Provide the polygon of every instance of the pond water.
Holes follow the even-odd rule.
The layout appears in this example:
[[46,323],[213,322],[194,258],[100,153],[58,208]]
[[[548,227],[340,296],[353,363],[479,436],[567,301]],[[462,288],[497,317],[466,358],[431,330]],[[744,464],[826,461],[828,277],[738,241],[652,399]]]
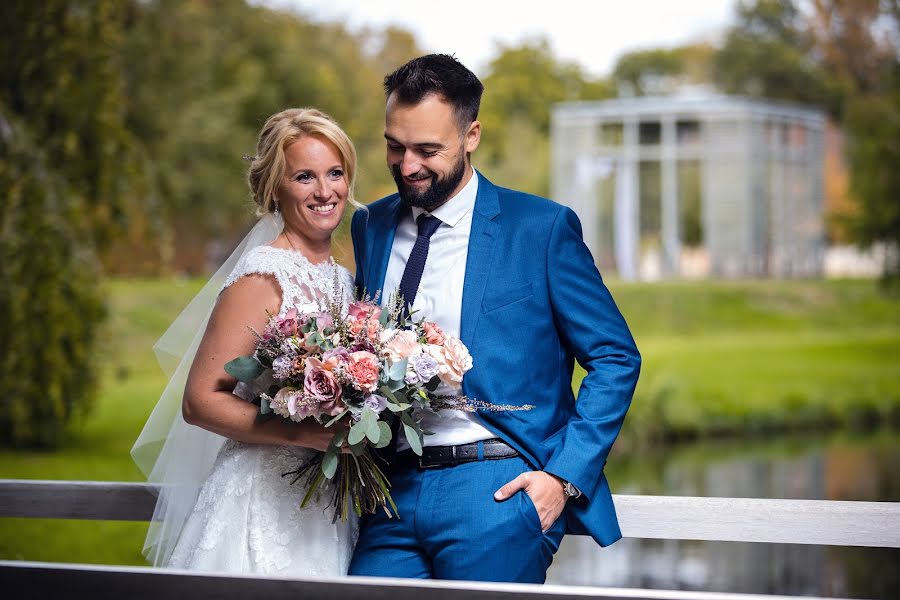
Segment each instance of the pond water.
[[[584,536],[566,536],[548,575],[547,583],[623,587],[868,598],[900,598],[900,549],[670,540],[624,539],[606,549]],[[706,442],[680,446],[639,456],[611,456],[606,471],[614,493],[663,495],[879,501],[900,502],[900,432],[887,431],[860,435],[836,435],[825,437],[784,437],[772,440],[748,442]]]

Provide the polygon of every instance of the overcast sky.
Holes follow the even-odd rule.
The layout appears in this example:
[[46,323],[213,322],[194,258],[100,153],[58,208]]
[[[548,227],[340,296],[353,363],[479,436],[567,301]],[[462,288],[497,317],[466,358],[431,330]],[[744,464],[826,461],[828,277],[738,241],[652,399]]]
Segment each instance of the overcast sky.
[[427,51],[452,53],[481,76],[495,51],[496,43],[515,44],[529,37],[542,36],[548,38],[557,57],[577,62],[591,75],[607,75],[618,57],[626,51],[648,47],[671,46],[693,41],[715,39],[732,20],[734,0],[447,0],[440,2],[397,0],[261,0],[268,5],[290,7],[314,20],[323,21],[341,20],[354,30],[367,26],[381,28],[390,24],[398,25],[415,33],[421,47]]

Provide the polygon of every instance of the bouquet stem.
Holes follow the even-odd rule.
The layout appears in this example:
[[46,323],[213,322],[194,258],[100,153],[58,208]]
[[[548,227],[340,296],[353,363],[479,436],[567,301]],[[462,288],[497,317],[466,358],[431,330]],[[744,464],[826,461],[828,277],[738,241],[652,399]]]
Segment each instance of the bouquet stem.
[[388,517],[399,516],[397,509],[389,490],[390,483],[367,447],[357,456],[351,453],[340,454],[336,471],[331,479],[326,478],[321,467],[324,453],[319,453],[314,457],[300,465],[297,469],[282,474],[282,477],[293,476],[292,485],[302,480],[307,490],[301,502],[301,508],[305,508],[313,497],[317,496],[326,480],[332,487],[329,505],[334,509],[332,522],[336,522],[339,517],[343,521],[348,520],[351,510],[358,516],[367,513],[373,513],[380,509],[384,510]]

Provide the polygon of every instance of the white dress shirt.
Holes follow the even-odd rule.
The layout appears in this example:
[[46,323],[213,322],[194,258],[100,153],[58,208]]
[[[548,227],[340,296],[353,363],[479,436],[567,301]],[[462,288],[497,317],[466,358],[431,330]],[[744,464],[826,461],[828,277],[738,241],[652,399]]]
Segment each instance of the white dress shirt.
[[[471,178],[459,193],[429,214],[440,219],[441,224],[430,239],[429,250],[422,277],[412,308],[416,320],[425,319],[435,322],[449,335],[459,337],[460,331],[462,298],[469,240],[473,213],[478,185],[478,176],[473,168]],[[424,436],[424,446],[458,445],[496,437],[473,414],[456,410],[442,410],[436,414],[421,412],[422,427],[435,433]],[[385,277],[383,295],[386,299],[398,289],[408,259],[418,234],[416,218],[427,211],[414,207],[411,212],[407,211],[398,223]],[[410,448],[401,434],[397,444],[398,451]],[[435,393],[452,395],[453,390],[442,384]]]

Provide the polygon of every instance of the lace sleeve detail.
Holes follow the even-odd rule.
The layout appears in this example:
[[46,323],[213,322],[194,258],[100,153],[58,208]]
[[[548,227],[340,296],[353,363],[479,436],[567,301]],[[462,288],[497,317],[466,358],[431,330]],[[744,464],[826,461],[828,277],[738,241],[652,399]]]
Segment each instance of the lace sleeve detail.
[[[301,252],[269,246],[259,246],[246,254],[238,263],[225,282],[223,290],[245,276],[255,274],[274,276],[281,290],[282,298],[279,314],[283,314],[292,308],[296,308],[302,312],[324,310],[332,296],[335,282],[335,269],[339,269],[338,278],[342,288],[347,287],[345,281],[349,276],[347,270],[335,264],[330,260],[319,264],[310,263]],[[348,291],[344,288],[342,300],[346,301]],[[349,290],[352,296],[352,278]]]

